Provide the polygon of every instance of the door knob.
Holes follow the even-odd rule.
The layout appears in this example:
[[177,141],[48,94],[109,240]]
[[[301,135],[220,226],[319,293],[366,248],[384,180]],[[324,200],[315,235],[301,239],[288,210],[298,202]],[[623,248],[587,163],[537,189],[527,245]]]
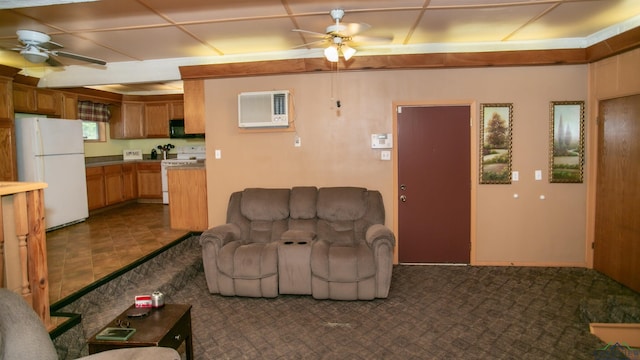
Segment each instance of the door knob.
[[407,201],[406,195],[402,195],[401,194],[400,199],[402,202],[406,202],[406,199]]

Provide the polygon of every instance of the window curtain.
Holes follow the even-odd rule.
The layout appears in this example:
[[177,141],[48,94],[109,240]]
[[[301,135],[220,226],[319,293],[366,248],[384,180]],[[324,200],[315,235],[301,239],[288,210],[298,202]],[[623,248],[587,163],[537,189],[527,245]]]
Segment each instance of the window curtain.
[[108,122],[111,115],[108,106],[108,104],[96,103],[89,101],[78,101],[78,118],[82,120],[102,122]]

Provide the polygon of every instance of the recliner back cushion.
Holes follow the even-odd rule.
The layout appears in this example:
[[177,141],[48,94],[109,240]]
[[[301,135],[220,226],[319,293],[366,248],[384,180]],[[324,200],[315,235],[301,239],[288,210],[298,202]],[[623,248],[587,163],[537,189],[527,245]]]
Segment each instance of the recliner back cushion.
[[333,187],[329,188],[321,188],[318,190],[317,209],[318,218],[330,221],[335,221],[356,220],[362,218],[365,214],[367,210],[367,190],[363,188],[351,187]]
[[253,221],[258,220],[268,221],[281,220],[285,219],[289,217],[289,199],[290,189],[271,189],[251,188],[243,191],[240,207],[242,214],[248,219]]
[[316,217],[316,208],[318,192],[317,187],[293,187],[291,191],[290,200],[290,219],[312,219]]

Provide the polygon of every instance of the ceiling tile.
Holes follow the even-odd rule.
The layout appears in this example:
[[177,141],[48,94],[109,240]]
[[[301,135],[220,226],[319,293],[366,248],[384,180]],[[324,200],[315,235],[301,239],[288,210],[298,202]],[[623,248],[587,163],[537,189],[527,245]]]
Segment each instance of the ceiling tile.
[[126,0],[109,0],[93,2],[19,9],[16,11],[66,31],[70,31],[104,29],[109,29],[132,26],[139,27],[167,23],[164,19],[136,1]]

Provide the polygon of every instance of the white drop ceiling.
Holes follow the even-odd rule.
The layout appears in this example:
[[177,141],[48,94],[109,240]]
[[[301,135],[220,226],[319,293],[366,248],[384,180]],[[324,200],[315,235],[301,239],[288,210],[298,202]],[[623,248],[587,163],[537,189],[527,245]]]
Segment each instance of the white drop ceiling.
[[[394,37],[391,42],[351,44],[359,51],[355,56],[441,52],[584,48],[640,25],[640,0],[372,0],[368,1],[294,0],[110,0],[43,5],[43,1],[0,1],[0,47],[10,48],[17,43],[16,29],[31,29],[49,34],[54,42],[64,45],[65,51],[107,60],[107,66],[92,65],[65,58],[57,59],[67,66],[57,68],[29,63],[14,51],[0,49],[0,64],[21,68],[25,74],[42,78],[40,86],[60,87],[71,86],[112,85],[111,90],[123,93],[162,92],[180,92],[179,66],[184,65],[228,63],[261,60],[322,57],[322,47],[303,45],[318,39],[303,33],[290,31],[297,28],[323,33],[333,21],[329,14],[331,8],[345,9],[344,23],[368,23],[372,28],[361,35]],[[16,3],[21,4],[19,8],[2,8]]]

